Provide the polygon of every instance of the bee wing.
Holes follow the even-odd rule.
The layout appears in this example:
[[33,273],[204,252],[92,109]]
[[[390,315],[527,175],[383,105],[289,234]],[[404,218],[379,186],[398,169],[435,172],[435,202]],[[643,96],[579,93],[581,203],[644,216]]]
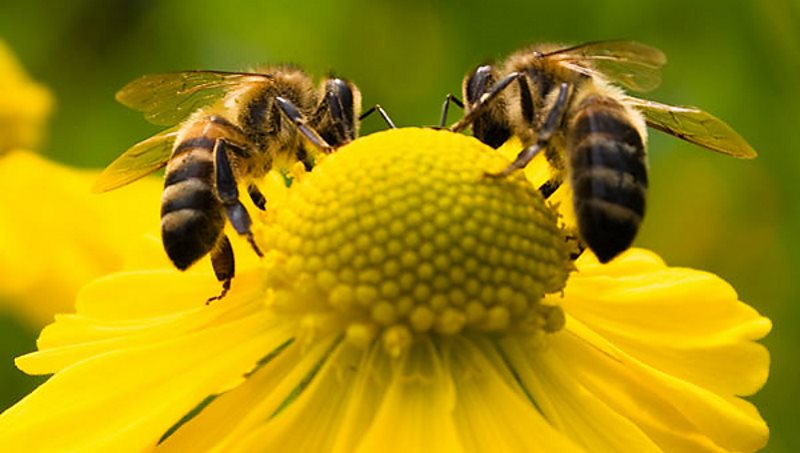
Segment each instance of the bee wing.
[[171,128],[138,143],[126,151],[101,172],[91,190],[97,193],[109,191],[126,185],[152,173],[164,167],[169,159],[177,132],[177,128]]
[[661,78],[660,70],[667,60],[665,54],[657,48],[633,41],[600,41],[587,43],[545,54],[543,57],[558,60],[571,69],[588,75],[599,74],[633,91],[644,92],[654,89],[660,84]]
[[152,123],[164,126],[172,126],[183,120],[196,110],[219,99],[232,87],[251,82],[262,82],[272,78],[267,74],[245,73],[214,71],[186,71],[180,72],[145,75],[129,83],[117,92],[116,99],[125,106],[144,113],[146,119]]
[[709,113],[694,107],[686,106],[673,106],[626,96],[626,102],[644,115],[646,122],[649,126],[699,146],[737,158],[755,158],[758,154],[745,139],[724,122]]

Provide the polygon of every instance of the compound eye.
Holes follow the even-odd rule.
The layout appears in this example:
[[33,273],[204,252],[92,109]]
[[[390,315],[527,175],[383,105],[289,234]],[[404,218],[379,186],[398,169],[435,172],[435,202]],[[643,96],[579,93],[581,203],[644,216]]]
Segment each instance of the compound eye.
[[327,81],[327,94],[329,101],[333,103],[331,107],[333,111],[332,114],[336,117],[345,119],[348,124],[352,124],[354,120],[354,98],[353,87],[344,79],[335,78]]
[[473,104],[477,102],[483,94],[489,90],[494,80],[493,68],[489,65],[478,66],[478,68],[470,74],[465,85],[465,98],[469,104]]

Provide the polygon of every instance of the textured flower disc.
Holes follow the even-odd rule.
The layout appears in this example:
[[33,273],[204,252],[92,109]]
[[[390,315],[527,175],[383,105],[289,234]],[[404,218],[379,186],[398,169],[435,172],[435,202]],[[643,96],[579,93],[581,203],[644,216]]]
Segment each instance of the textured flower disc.
[[571,267],[564,235],[555,214],[539,193],[521,174],[503,179],[486,178],[485,173],[503,168],[508,162],[491,149],[472,138],[443,131],[416,129],[416,140],[408,140],[408,131],[389,131],[362,138],[329,157],[296,185],[265,232],[269,247],[281,253],[283,276],[275,276],[287,290],[276,298],[279,308],[313,313],[345,323],[349,340],[369,342],[379,334],[390,352],[400,353],[417,332],[458,333],[468,329],[499,332],[556,331],[564,323],[561,308],[540,304],[544,294],[562,290]]

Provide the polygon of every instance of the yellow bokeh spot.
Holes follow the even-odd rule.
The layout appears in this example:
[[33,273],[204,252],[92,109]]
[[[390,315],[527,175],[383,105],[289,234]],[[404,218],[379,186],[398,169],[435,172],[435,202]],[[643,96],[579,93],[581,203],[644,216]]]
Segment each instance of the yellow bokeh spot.
[[6,44],[0,40],[0,154],[7,152],[16,148],[29,149],[36,149],[41,141],[45,123],[53,107],[54,101],[52,95],[46,88],[31,80]]

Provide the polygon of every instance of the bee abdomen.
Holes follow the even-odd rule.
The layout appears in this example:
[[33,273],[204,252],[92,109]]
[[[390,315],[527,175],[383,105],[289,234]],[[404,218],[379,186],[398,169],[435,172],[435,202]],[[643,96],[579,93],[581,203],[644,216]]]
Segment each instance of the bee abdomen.
[[219,239],[224,225],[221,203],[214,192],[212,183],[214,172],[212,153],[213,141],[201,137],[187,140],[177,146],[167,168],[164,191],[162,196],[161,217],[162,240],[167,254],[177,268],[183,270],[211,251]]
[[640,134],[625,116],[621,106],[612,101],[604,100],[599,106],[586,108],[576,114],[571,122],[569,134],[570,163],[575,207],[579,230],[584,240],[601,262],[608,262],[631,245],[637,233],[644,214],[647,185],[647,172],[643,142]]

